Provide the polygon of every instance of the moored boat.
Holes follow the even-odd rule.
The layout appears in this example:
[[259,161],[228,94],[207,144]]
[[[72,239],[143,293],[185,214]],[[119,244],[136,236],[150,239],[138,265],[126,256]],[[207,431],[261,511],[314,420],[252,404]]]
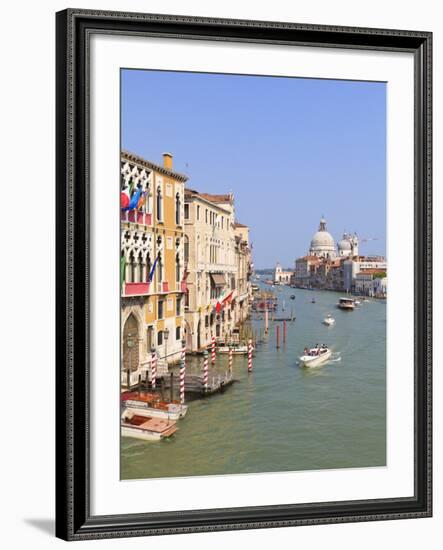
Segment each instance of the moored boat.
[[351,311],[355,309],[355,303],[353,298],[349,298],[341,297],[337,305],[339,308],[344,310]]
[[320,365],[327,361],[331,357],[332,351],[326,345],[318,346],[309,349],[305,347],[303,355],[299,359],[301,365],[307,367],[315,367]]
[[223,354],[229,354],[230,349],[232,349],[233,356],[234,355],[247,355],[248,353],[248,345],[246,344],[238,343],[234,343],[230,345],[226,344],[222,345],[217,348],[218,353]]
[[177,420],[185,416],[189,406],[176,402],[162,401],[158,394],[147,392],[124,392],[121,397],[122,404],[126,410],[135,414],[147,417],[168,419],[171,420]]
[[122,436],[129,437],[151,441],[158,441],[172,436],[177,430],[175,421],[149,417],[133,413],[133,412],[124,410],[121,419],[121,432]]

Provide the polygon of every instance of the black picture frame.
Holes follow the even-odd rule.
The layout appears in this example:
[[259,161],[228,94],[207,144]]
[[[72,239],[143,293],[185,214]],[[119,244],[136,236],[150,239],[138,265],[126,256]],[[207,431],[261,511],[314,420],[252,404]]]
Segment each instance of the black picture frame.
[[[342,27],[273,22],[218,19],[181,16],[69,9],[56,14],[56,344],[56,536],[66,540],[74,540],[211,531],[427,517],[432,515],[431,379],[432,327],[431,153],[432,33],[400,30]],[[324,48],[350,48],[413,53],[415,68],[415,206],[415,319],[415,391],[414,398],[415,420],[415,492],[413,497],[355,501],[302,504],[101,516],[91,516],[89,502],[89,381],[90,373],[89,350],[89,102],[89,40],[93,33],[157,36],[225,41],[243,41],[271,44],[307,45]]]

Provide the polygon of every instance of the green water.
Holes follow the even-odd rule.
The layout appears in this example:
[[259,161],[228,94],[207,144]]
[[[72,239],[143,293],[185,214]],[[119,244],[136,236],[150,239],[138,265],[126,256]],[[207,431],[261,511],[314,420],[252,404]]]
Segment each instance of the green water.
[[[234,357],[233,375],[240,381],[221,394],[204,399],[190,401],[187,416],[178,422],[178,431],[171,439],[158,442],[148,442],[122,437],[121,452],[121,479],[325,469],[377,466],[386,465],[386,304],[375,301],[363,303],[353,313],[336,309],[339,294],[325,291],[316,292],[283,287],[278,293],[280,309],[275,316],[289,316],[292,307],[297,321],[287,324],[287,343],[276,350],[275,324],[271,321],[268,341],[257,348],[253,364],[253,374],[247,375],[247,358]],[[333,351],[332,359],[322,366],[312,369],[301,368],[296,361],[306,347],[317,343],[330,345]],[[210,376],[227,371],[227,356],[218,356],[216,367],[210,367]],[[200,358],[187,358],[188,372],[201,372]],[[334,327],[326,327],[320,322],[328,312],[337,319]],[[263,321],[256,320],[251,323],[257,331],[263,326]],[[295,301],[288,297],[295,293]],[[283,299],[286,307],[281,311]],[[316,303],[310,303],[315,295]]]

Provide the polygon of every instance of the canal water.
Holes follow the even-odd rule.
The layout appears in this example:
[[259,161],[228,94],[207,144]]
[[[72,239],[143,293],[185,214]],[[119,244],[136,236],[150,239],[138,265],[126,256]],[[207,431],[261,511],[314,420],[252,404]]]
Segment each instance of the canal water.
[[[284,325],[270,320],[268,340],[255,350],[252,375],[247,373],[247,357],[234,357],[233,376],[240,381],[226,389],[225,393],[202,399],[190,401],[187,416],[178,422],[178,430],[171,439],[158,442],[146,442],[129,438],[121,438],[121,479],[126,479],[327,469],[379,466],[386,465],[386,303],[374,300],[364,302],[352,312],[341,311],[336,306],[340,294],[327,291],[312,291],[283,287],[277,292],[279,307],[275,317],[290,317],[292,307],[296,320],[288,323],[286,343],[276,350],[276,325],[280,324],[280,336]],[[312,369],[301,368],[297,361],[305,346],[325,343],[333,349],[332,359],[323,365]],[[226,373],[228,356],[217,356],[217,365],[210,368],[210,377]],[[187,372],[201,373],[202,358],[187,358]],[[322,320],[329,312],[337,320],[334,327],[322,325]],[[254,313],[251,327],[258,332],[265,325]]]

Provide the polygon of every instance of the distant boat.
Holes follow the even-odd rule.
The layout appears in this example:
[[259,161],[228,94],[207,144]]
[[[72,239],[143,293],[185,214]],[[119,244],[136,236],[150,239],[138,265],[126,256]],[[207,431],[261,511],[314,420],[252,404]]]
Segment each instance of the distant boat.
[[295,300],[295,295],[291,295],[290,298],[290,299]]
[[355,308],[355,304],[354,299],[350,298],[342,298],[344,297],[340,298],[338,303],[337,306],[341,309],[349,311],[353,311]]
[[333,326],[335,323],[335,319],[330,315],[332,314],[328,314],[323,320],[323,324],[327,325],[328,326]]
[[316,300],[314,296],[311,300],[311,303],[316,303]]

